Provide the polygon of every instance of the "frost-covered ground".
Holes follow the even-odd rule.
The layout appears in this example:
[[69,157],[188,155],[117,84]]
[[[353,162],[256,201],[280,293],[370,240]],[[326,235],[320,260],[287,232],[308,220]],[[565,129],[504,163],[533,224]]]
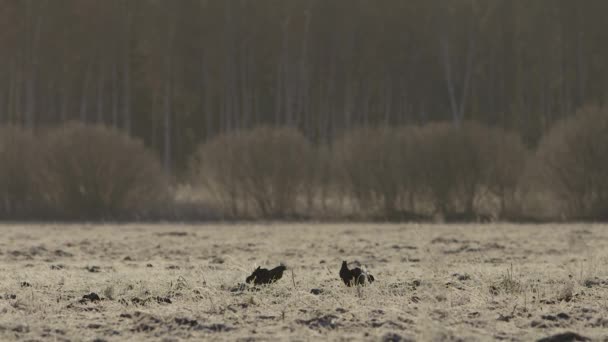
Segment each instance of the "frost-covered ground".
[[[608,337],[608,225],[466,225],[346,224],[198,225],[6,225],[0,226],[0,340],[61,341],[177,341],[189,339],[230,340],[386,340],[480,340],[499,339],[529,341],[569,330],[599,341]],[[257,289],[237,287],[257,265],[275,267],[280,261],[289,266],[283,278],[274,285]],[[377,280],[371,287],[347,289],[337,276],[342,260],[364,264]],[[101,300],[82,299],[92,292]]]

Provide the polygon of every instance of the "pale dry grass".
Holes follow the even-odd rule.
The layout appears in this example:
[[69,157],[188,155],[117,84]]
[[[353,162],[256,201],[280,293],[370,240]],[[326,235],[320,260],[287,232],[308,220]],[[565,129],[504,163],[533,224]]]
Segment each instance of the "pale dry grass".
[[[598,339],[605,337],[608,326],[608,228],[602,225],[553,225],[531,226],[503,225],[379,225],[252,224],[248,225],[122,225],[5,225],[0,228],[0,340],[81,341],[176,341],[188,339],[231,340],[388,340],[395,335],[421,341],[509,339],[527,341],[568,330]],[[242,282],[256,265],[275,266],[283,261],[289,269],[277,284],[257,291],[230,292],[231,288]],[[365,264],[378,281],[365,288],[346,288],[337,277],[342,259]],[[82,296],[91,292],[99,294],[103,300],[95,303],[79,303]],[[100,272],[89,272],[85,267],[98,266]],[[312,288],[323,290],[319,296],[309,293]]]

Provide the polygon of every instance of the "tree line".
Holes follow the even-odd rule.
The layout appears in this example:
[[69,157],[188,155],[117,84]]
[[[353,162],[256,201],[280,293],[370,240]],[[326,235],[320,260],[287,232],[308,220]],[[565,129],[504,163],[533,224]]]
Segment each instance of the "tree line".
[[219,135],[263,125],[292,126],[315,144],[327,143],[358,126],[427,124],[436,121],[448,121],[456,127],[470,120],[521,134],[525,146],[534,147],[556,120],[570,116],[585,105],[604,105],[608,87],[608,52],[603,14],[608,11],[607,1],[540,0],[531,2],[504,0],[379,0],[260,0],[186,0],[176,1],[142,0],[0,0],[0,121],[33,129],[74,120],[112,126],[140,139],[160,157],[165,171],[182,174],[198,144]]

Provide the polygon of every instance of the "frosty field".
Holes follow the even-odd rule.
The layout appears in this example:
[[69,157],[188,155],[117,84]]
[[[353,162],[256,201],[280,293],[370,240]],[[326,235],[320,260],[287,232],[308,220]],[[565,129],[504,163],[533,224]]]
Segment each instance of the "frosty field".
[[[529,341],[569,331],[597,340],[608,339],[608,226],[584,224],[568,225],[516,225],[504,224],[470,225],[346,224],[275,224],[204,225],[0,225],[0,341],[179,341],[189,339],[256,341],[286,340],[447,341],[506,340]],[[338,278],[341,260],[363,264],[377,280],[370,287],[348,288]],[[287,266],[287,271],[275,285],[258,288],[239,286],[256,266],[275,267],[281,262]],[[94,292],[101,300],[82,298]]]

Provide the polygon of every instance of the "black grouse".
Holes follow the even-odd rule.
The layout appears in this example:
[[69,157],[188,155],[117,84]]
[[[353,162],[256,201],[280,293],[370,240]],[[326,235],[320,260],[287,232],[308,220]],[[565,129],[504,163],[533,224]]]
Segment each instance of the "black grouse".
[[259,267],[249,276],[246,279],[246,283],[254,283],[255,285],[270,284],[275,282],[281,278],[286,268],[283,264],[270,270]]
[[371,283],[375,280],[373,276],[364,270],[358,267],[351,269],[348,268],[346,261],[343,260],[339,275],[341,279],[344,281],[345,285],[349,287],[355,285],[360,285],[364,286],[367,283]]

